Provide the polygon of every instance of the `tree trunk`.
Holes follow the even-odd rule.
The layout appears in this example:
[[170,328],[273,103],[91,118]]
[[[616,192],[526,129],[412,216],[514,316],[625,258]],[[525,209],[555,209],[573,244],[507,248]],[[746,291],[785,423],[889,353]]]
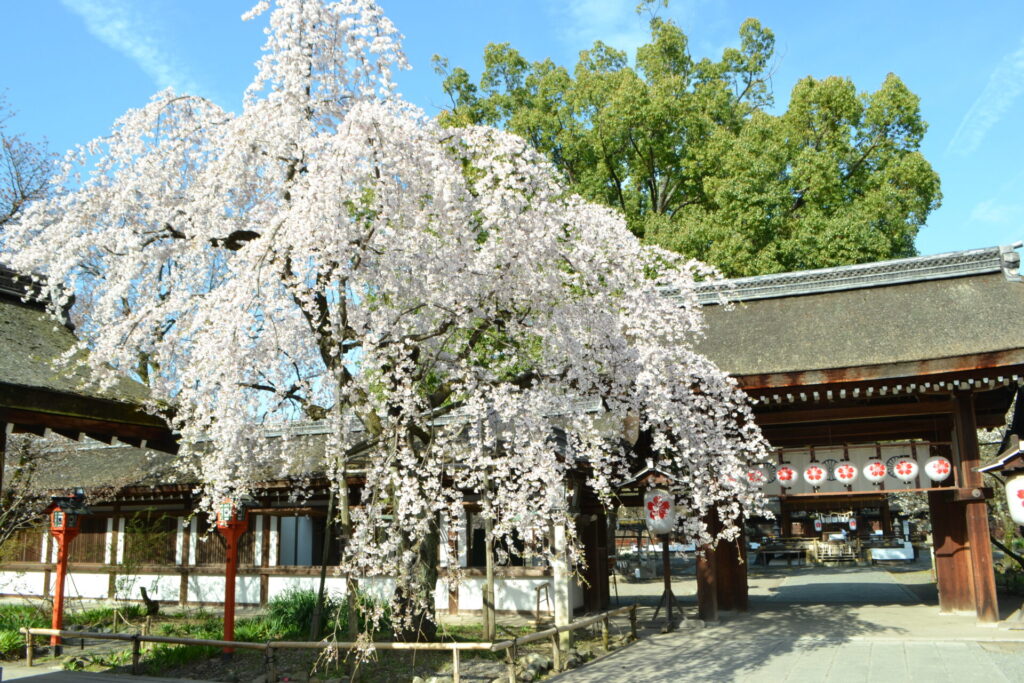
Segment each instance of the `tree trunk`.
[[318,591],[317,598],[310,625],[309,640],[316,640],[320,637],[325,597],[325,589],[326,575],[334,513],[335,499],[335,491],[333,485],[330,490],[327,514],[323,531]]
[[431,525],[431,530],[416,549],[416,557],[411,573],[410,595],[405,595],[399,590],[395,606],[399,612],[396,616],[395,623],[402,626],[396,629],[396,639],[417,642],[436,640],[437,630],[434,593],[438,577],[438,570],[440,538],[438,521],[435,517]]

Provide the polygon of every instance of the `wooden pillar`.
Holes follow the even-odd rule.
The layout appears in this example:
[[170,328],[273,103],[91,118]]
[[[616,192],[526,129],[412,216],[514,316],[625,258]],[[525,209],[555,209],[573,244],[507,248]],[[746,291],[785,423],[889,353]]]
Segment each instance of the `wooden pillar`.
[[[987,505],[983,498],[962,503],[969,559],[972,571],[975,610],[979,621],[985,623],[996,623],[999,619],[988,519]],[[974,469],[981,465],[974,408],[974,395],[969,392],[955,392],[954,397],[954,440],[960,468],[962,487],[981,489],[983,485],[983,475]]]
[[[568,564],[568,552],[565,528],[561,524],[555,523],[553,533],[553,541],[554,555],[552,559],[554,603],[554,620],[556,626],[568,626],[572,620],[571,585],[574,579]],[[560,647],[564,650],[568,650],[572,646],[571,631],[559,632]]]
[[928,494],[935,560],[935,571],[941,612],[949,613],[975,610],[973,574],[967,547],[967,530],[962,505],[953,501],[951,492],[931,491]]
[[720,542],[715,551],[715,570],[716,574],[715,585],[717,605],[719,609],[746,612],[748,608],[748,583],[746,557],[746,537],[745,533],[732,542]]
[[879,507],[881,528],[884,536],[891,536],[893,533],[891,517],[891,510],[888,503],[888,499],[884,498],[881,502]]
[[788,537],[792,536],[792,527],[791,512],[788,508],[784,507],[781,511],[780,534],[781,537]]

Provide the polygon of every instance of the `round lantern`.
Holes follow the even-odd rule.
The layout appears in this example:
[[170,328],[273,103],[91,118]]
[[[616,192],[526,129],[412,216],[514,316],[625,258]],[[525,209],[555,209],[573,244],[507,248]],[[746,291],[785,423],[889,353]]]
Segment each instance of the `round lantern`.
[[1024,525],[1024,474],[1018,474],[1008,479],[1005,486],[1008,507],[1011,517],[1016,524],[1020,525]]
[[814,528],[816,532],[821,532],[823,527],[823,524],[821,519],[819,518],[814,520]]
[[789,488],[793,486],[796,480],[797,473],[793,468],[787,465],[783,465],[778,468],[776,472],[776,476],[781,486],[785,488]]
[[657,535],[663,535],[671,533],[675,525],[676,519],[673,495],[664,489],[651,489],[645,494],[644,499],[645,518],[647,526],[651,533]]
[[827,472],[822,466],[813,463],[803,470],[803,478],[805,482],[813,487],[820,487],[827,479]]
[[934,456],[927,461],[923,468],[926,475],[930,480],[937,482],[945,481],[949,477],[952,472],[952,464],[948,459],[942,456]]
[[916,478],[919,471],[919,467],[916,461],[908,457],[903,457],[894,462],[893,467],[894,476],[905,483],[912,483]]
[[848,521],[848,525],[850,530],[856,530],[857,528],[857,521],[855,517],[850,517]]
[[755,486],[763,486],[767,481],[767,475],[761,469],[752,469],[747,472],[747,478],[749,483]]
[[843,462],[834,467],[834,475],[837,480],[843,484],[851,484],[858,478],[858,468],[849,462]]
[[863,473],[866,479],[872,483],[876,484],[881,482],[885,479],[887,472],[885,463],[878,459],[872,459],[867,462],[863,469]]

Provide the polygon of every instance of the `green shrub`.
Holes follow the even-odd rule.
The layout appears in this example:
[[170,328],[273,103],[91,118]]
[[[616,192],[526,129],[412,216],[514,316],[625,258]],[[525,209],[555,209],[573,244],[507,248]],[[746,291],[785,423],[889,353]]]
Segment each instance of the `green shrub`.
[[3,659],[20,656],[25,644],[24,637],[21,633],[16,630],[0,630],[0,659]]
[[220,648],[204,646],[157,645],[147,653],[144,662],[144,667],[147,674],[159,675],[168,671],[182,667],[192,662],[212,657],[220,653]]
[[[308,630],[312,621],[317,599],[317,593],[311,590],[291,589],[271,599],[269,604],[266,618],[270,632],[276,633],[278,638],[304,638],[308,636]],[[330,624],[336,620],[340,605],[332,596],[326,595],[321,621],[323,627],[318,637],[328,634]]]
[[21,628],[47,628],[51,625],[50,614],[41,607],[29,604],[19,604],[9,603],[0,605],[0,630],[9,630],[17,632]]

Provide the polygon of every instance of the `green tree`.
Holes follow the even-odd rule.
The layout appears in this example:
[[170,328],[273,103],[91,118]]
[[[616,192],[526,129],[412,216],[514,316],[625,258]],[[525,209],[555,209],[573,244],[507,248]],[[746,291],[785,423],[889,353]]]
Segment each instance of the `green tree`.
[[434,58],[453,106],[440,116],[446,125],[477,123],[501,126],[526,138],[561,170],[577,193],[623,211],[633,232],[645,240],[706,261],[735,276],[847,264],[915,255],[914,237],[940,199],[939,178],[918,149],[927,125],[921,120],[918,98],[892,73],[875,93],[858,93],[852,81],[843,78],[803,79],[794,87],[786,112],[770,114],[773,101],[770,80],[775,35],[753,18],[739,28],[739,48],[727,48],[719,61],[692,58],[685,33],[675,23],[655,17],[651,21],[651,41],[638,49],[632,66],[625,53],[600,42],[582,53],[573,73],[549,60],[530,63],[508,44],[491,44],[484,51],[484,71],[477,85],[464,68],[451,68],[443,58]]

